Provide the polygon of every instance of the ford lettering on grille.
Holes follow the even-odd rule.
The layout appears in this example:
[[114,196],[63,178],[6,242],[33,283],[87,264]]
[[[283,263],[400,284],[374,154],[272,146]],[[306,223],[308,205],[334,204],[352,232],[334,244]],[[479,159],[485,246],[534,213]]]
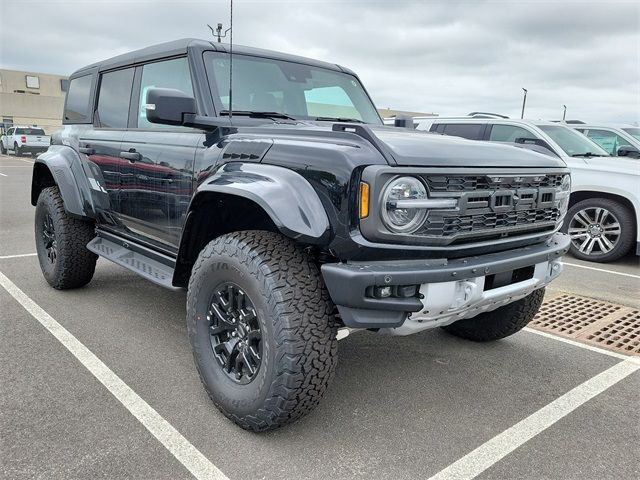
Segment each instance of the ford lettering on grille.
[[459,213],[462,215],[481,209],[489,209],[496,213],[502,213],[517,210],[540,209],[550,208],[554,206],[556,192],[555,188],[546,187],[544,188],[525,188],[514,190],[505,190],[465,192],[462,194],[458,202]]

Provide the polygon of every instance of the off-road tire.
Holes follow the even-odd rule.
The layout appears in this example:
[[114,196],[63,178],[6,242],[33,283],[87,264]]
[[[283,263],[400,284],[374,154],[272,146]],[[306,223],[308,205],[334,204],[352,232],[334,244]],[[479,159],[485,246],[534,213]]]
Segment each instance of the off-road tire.
[[[53,287],[60,290],[78,288],[84,286],[92,279],[98,257],[85,247],[95,236],[95,229],[93,223],[70,217],[65,210],[62,198],[57,187],[49,187],[42,190],[37,201],[35,216],[35,236],[36,248],[41,269],[46,280]],[[57,254],[54,261],[50,260],[47,251],[47,247],[44,237],[45,219],[49,214],[55,236],[56,250]]]
[[[318,268],[299,247],[282,235],[263,231],[243,231],[222,236],[210,242],[201,252],[193,268],[187,293],[187,326],[195,363],[204,387],[217,408],[230,419],[243,428],[257,432],[274,429],[294,421],[309,412],[320,402],[334,373],[337,362],[337,329],[334,316],[334,307],[323,284]],[[232,282],[240,287],[252,301],[259,320],[262,342],[261,363],[251,382],[241,386],[227,375],[214,355],[207,317],[214,289],[225,282]]]
[[14,142],[14,152],[15,156],[21,157],[22,156],[22,152],[21,147],[20,148],[16,142]]
[[545,288],[535,291],[521,299],[492,311],[483,313],[475,317],[458,321],[452,324],[443,327],[447,332],[455,336],[469,340],[480,342],[492,341],[507,337],[516,333],[526,326],[534,318],[540,307],[544,298]]
[[573,239],[570,245],[570,251],[571,255],[578,259],[583,260],[602,263],[611,262],[619,259],[629,253],[634,245],[635,241],[636,222],[634,215],[630,209],[620,203],[610,199],[602,198],[590,198],[576,203],[568,210],[562,230],[566,234],[568,231],[571,221],[578,212],[585,209],[602,208],[612,213],[617,220],[620,226],[620,234],[614,246],[609,252],[603,253],[597,251],[590,254],[580,252],[579,248],[574,244]]

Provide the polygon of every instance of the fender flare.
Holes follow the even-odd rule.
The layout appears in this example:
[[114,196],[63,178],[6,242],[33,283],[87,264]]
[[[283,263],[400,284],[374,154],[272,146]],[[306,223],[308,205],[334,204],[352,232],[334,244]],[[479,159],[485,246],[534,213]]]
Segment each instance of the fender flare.
[[303,176],[288,168],[258,163],[234,163],[226,163],[199,186],[189,206],[189,213],[198,203],[200,198],[208,193],[215,193],[239,196],[253,201],[264,210],[281,233],[291,238],[311,243],[317,243],[325,238],[330,230],[330,224],[325,210],[315,190]]
[[59,190],[63,200],[65,210],[72,216],[84,218],[96,218],[92,195],[86,168],[79,155],[75,150],[68,146],[60,145],[51,145],[47,151],[37,157],[35,161],[32,175],[31,198],[32,205],[36,206],[39,195],[43,188],[51,186],[51,182],[47,175],[48,173]]

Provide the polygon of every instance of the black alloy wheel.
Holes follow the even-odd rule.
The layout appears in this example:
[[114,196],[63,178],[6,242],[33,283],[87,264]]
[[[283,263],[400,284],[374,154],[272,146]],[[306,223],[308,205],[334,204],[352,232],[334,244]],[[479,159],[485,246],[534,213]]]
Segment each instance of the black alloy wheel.
[[247,384],[253,380],[260,367],[262,352],[262,335],[255,307],[246,292],[237,285],[231,282],[225,282],[215,289],[211,299],[207,319],[209,323],[210,339],[214,354],[220,366],[228,377],[241,384]]
[[48,212],[44,217],[43,221],[42,232],[42,236],[46,253],[47,258],[51,264],[55,264],[57,258],[58,252],[56,236],[53,220]]

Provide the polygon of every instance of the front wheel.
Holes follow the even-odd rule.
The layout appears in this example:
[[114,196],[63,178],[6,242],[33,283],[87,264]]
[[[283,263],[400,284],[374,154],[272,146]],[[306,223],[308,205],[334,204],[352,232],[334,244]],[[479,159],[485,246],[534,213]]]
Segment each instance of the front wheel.
[[0,154],[5,155],[7,154],[7,150],[2,142],[0,142]]
[[35,239],[37,254],[41,269],[46,280],[53,287],[60,290],[76,288],[86,285],[91,279],[94,274],[97,256],[85,247],[95,236],[94,224],[89,222],[70,217],[65,211],[62,198],[57,187],[50,187],[42,190],[38,198],[35,215]]
[[516,333],[526,326],[534,317],[538,311],[543,301],[545,291],[544,288],[535,291],[522,299],[498,308],[492,311],[479,314],[475,317],[458,321],[443,327],[445,331],[460,338],[480,342],[492,341],[507,337]]
[[635,220],[628,208],[613,200],[601,198],[593,198],[578,202],[569,209],[563,229],[571,237],[570,252],[577,259],[598,262],[610,262],[618,259],[627,254],[633,246],[635,229]]
[[294,421],[314,408],[320,401],[333,375],[337,361],[336,327],[333,315],[334,309],[316,266],[298,246],[279,234],[260,231],[245,231],[224,235],[210,242],[199,255],[192,272],[187,295],[187,326],[196,366],[203,384],[214,404],[229,418],[243,428],[255,431],[270,430]]

